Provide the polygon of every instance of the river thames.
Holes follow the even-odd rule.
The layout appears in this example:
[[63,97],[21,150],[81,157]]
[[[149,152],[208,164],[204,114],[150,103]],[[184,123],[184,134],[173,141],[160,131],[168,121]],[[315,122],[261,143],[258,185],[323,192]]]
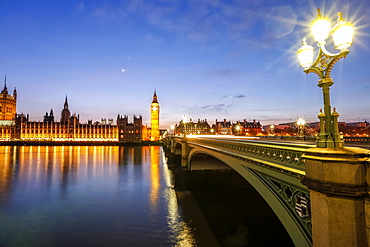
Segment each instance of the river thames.
[[[161,147],[157,146],[135,146],[131,147],[105,146],[0,146],[0,246],[119,246],[259,246],[263,240],[266,246],[279,246],[279,244],[291,244],[290,239],[273,213],[254,203],[245,203],[241,200],[229,198],[227,200],[235,211],[248,209],[254,217],[249,217],[250,221],[260,233],[256,233],[251,237],[246,225],[222,223],[222,219],[240,217],[231,214],[226,217],[225,212],[221,211],[223,207],[227,207],[229,203],[222,202],[222,193],[208,192],[196,192],[192,195],[186,191],[174,191],[172,177]],[[223,232],[235,228],[242,238],[232,238],[227,240],[214,230],[225,224]],[[253,245],[248,245],[250,237],[256,239]],[[259,224],[262,218],[267,224]],[[193,201],[198,198],[199,205]],[[224,209],[230,212],[230,207]],[[273,239],[269,245],[268,239]],[[250,195],[251,199],[256,195]],[[204,208],[208,209],[206,214]]]

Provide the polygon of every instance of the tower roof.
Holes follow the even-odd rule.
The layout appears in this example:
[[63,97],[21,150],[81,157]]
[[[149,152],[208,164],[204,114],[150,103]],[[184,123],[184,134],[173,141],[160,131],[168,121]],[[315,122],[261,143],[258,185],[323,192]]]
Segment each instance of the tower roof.
[[157,89],[155,89],[153,97],[153,99],[152,103],[158,103],[157,99],[156,90]]
[[66,96],[64,105],[64,109],[68,109],[68,107],[67,94]]
[[4,87],[4,88],[1,93],[4,94],[8,94],[8,92],[6,84],[6,76],[5,74]]

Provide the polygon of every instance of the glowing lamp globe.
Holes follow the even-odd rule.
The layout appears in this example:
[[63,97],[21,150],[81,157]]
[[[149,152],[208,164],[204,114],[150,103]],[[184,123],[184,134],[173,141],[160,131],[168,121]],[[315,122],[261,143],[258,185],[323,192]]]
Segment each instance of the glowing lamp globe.
[[352,45],[352,41],[354,32],[354,28],[352,23],[346,21],[342,18],[342,14],[340,11],[338,14],[338,20],[337,24],[333,27],[332,32],[335,48],[339,50],[345,50]]
[[297,122],[298,125],[301,126],[305,125],[305,123],[306,123],[304,119],[300,118],[299,118]]
[[314,53],[313,51],[313,47],[309,45],[307,45],[306,40],[307,39],[303,38],[303,44],[301,48],[297,51],[297,53],[300,64],[301,67],[306,68],[310,67],[313,61],[313,57]]
[[324,42],[327,39],[330,32],[331,27],[330,24],[329,19],[321,15],[320,10],[319,8],[318,10],[318,14],[316,18],[313,22],[311,28],[312,33],[314,37],[314,40],[318,42],[319,44]]
[[183,123],[187,123],[187,116],[185,115],[182,117]]

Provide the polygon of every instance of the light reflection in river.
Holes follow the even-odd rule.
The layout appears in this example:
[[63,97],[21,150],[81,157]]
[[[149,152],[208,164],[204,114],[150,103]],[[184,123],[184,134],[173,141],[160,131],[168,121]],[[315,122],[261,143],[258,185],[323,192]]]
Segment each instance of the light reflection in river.
[[175,240],[175,246],[182,247],[187,247],[196,246],[196,242],[190,227],[183,221],[182,217],[179,213],[178,209],[178,205],[175,191],[173,189],[173,185],[170,173],[167,166],[166,160],[163,153],[162,159],[164,166],[163,175],[165,182],[167,193],[165,193],[166,198],[168,207],[168,213],[167,217],[169,226],[171,230],[171,235]]
[[194,246],[196,242],[191,231],[179,213],[175,191],[172,187],[170,175],[161,148],[154,146],[117,147],[113,146],[92,147],[78,146],[74,147],[66,146],[57,147],[29,146],[16,147],[0,146],[0,246],[154,246]]

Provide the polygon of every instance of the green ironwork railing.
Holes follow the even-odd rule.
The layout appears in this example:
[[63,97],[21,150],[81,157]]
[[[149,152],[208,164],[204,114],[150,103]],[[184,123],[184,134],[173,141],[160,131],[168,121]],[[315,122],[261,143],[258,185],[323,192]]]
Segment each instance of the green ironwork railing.
[[287,143],[280,143],[267,141],[251,140],[238,140],[219,138],[195,137],[197,138],[189,138],[187,143],[195,145],[201,146],[222,152],[249,159],[262,164],[276,170],[277,169],[283,172],[287,172],[298,177],[305,175],[304,160],[302,156],[307,149],[315,146],[316,145],[311,145]]

